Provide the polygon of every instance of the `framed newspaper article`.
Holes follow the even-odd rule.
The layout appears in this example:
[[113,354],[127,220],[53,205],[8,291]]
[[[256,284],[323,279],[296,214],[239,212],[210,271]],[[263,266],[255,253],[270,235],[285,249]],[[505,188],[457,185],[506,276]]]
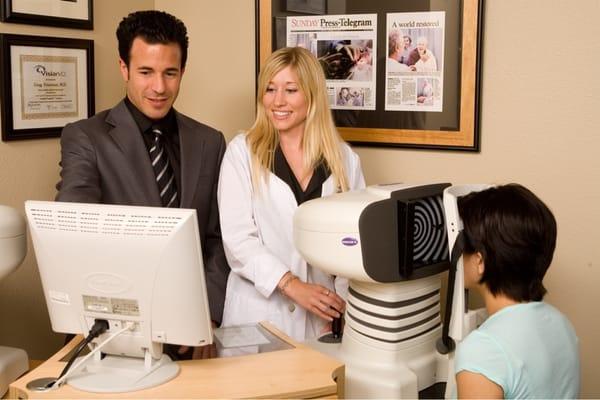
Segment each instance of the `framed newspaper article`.
[[484,0],[409,1],[381,0],[376,2],[323,0],[323,12],[317,15],[314,7],[301,13],[302,7],[287,7],[280,0],[256,0],[257,14],[257,71],[272,51],[283,46],[301,46],[307,48],[318,58],[326,76],[328,97],[336,125],[344,139],[357,145],[406,147],[471,151],[479,151],[479,113],[482,23]]
[[4,61],[0,64],[2,140],[6,141],[15,140],[54,137],[59,137],[62,129],[67,123],[90,117],[95,113],[94,88],[94,72],[93,41],[78,39],[4,34],[0,34],[0,50]]

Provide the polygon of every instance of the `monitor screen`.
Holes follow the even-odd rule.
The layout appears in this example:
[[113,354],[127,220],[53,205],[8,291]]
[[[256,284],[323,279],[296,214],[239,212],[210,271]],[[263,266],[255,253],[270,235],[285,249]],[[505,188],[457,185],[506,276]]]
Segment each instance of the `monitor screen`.
[[27,201],[25,207],[52,327],[55,332],[87,335],[96,318],[109,321],[109,330],[97,340],[121,328],[125,323],[134,322],[134,329],[118,336],[102,349],[103,353],[133,357],[143,357],[148,351],[156,360],[162,356],[162,343],[198,346],[212,343],[212,333],[197,219],[195,210],[56,202]]

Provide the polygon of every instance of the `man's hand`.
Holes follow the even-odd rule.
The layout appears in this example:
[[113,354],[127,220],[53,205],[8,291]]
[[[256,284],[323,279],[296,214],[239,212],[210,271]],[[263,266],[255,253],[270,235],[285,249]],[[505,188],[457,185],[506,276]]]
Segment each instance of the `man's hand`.
[[193,353],[192,359],[204,359],[217,358],[217,353],[216,344],[214,343],[212,344],[203,346],[195,347]]

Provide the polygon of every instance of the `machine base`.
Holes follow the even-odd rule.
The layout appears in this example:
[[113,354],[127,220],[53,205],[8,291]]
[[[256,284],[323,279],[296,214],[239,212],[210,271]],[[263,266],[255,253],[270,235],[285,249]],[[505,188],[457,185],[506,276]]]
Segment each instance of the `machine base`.
[[[423,354],[411,360],[403,360],[399,353],[370,347],[356,340],[346,331],[344,338],[344,343],[326,343],[318,339],[309,340],[305,342],[310,347],[320,352],[337,359],[345,363],[345,398],[364,399],[393,398],[398,399],[409,398],[440,399],[444,398],[447,361],[445,357],[436,353],[432,340],[431,347],[431,352]],[[422,377],[419,383],[419,376],[427,375],[427,383]]]

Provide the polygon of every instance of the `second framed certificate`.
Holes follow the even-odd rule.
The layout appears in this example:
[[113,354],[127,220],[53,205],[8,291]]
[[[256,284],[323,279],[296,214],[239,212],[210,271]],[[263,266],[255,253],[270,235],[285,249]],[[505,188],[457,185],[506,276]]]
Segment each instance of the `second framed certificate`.
[[95,113],[94,94],[94,62],[93,41],[89,40],[49,37],[0,34],[0,46],[3,62],[0,66],[1,91],[2,137],[5,141],[59,136],[62,129],[67,123],[90,117]]
[[52,26],[66,28],[84,29],[93,30],[93,0],[0,0],[0,17],[3,22]]

